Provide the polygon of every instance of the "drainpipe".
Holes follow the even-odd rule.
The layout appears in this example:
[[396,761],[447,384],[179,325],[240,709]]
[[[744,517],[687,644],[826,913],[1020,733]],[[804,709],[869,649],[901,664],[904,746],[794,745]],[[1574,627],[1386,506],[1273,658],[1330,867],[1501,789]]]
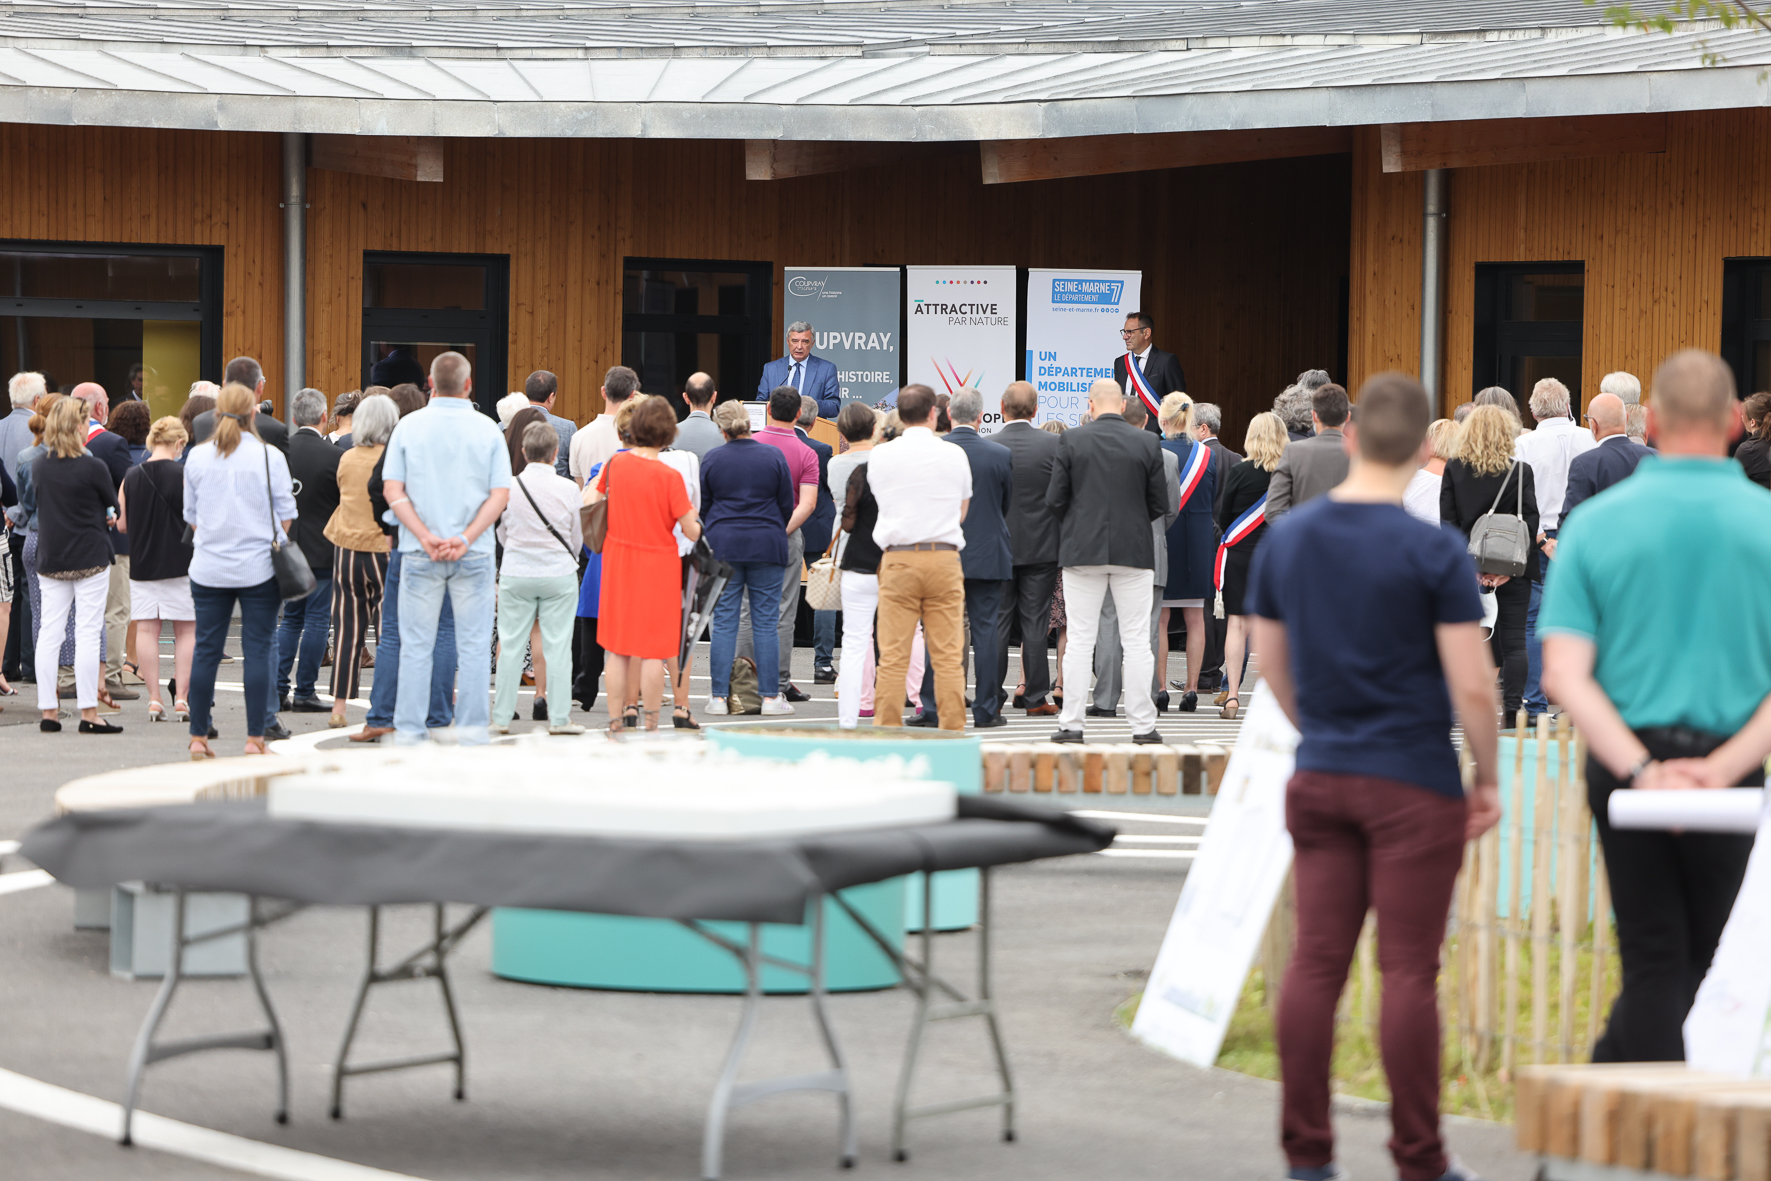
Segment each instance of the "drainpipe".
[[1436,414],[1441,402],[1440,382],[1444,358],[1444,280],[1447,243],[1447,169],[1432,169],[1425,172],[1420,345],[1420,380],[1429,395]]
[[283,258],[284,297],[284,348],[283,403],[286,418],[290,401],[305,385],[305,354],[306,346],[305,315],[306,273],[305,240],[307,137],[305,133],[284,133],[282,139],[282,208],[284,221]]

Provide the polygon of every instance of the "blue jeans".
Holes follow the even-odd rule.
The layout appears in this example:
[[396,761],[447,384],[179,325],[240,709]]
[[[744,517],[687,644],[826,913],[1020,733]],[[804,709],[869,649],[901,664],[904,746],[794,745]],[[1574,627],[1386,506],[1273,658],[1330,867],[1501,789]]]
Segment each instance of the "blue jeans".
[[304,599],[284,601],[276,639],[278,667],[276,689],[278,701],[289,693],[292,665],[295,673],[294,694],[297,699],[313,699],[329,630],[332,584],[330,571],[323,573],[315,569],[316,589]]
[[754,651],[760,692],[766,697],[779,695],[779,658],[774,629],[778,617],[786,566],[751,562],[732,563],[733,572],[714,610],[710,660],[713,698],[724,698],[729,695],[731,668],[737,652],[741,605],[747,588],[749,595]]
[[814,671],[833,667],[833,656],[836,640],[836,624],[839,611],[814,611]]
[[[368,728],[393,728],[401,658],[399,593],[402,553],[396,549],[389,556],[370,699],[371,705],[365,723]],[[439,730],[451,725],[454,717],[453,694],[457,661],[453,609],[445,598],[436,627],[426,727]]]
[[413,745],[424,741],[441,614],[445,603],[453,607],[458,651],[465,651],[469,658],[459,667],[455,717],[456,741],[461,745],[488,744],[491,676],[490,662],[495,594],[495,567],[492,553],[470,552],[455,562],[432,561],[421,552],[403,553],[399,593],[400,673],[394,715],[396,745]]
[[[1532,718],[1550,708],[1541,686],[1542,664],[1542,646],[1537,634],[1537,621],[1543,593],[1544,581],[1548,576],[1551,561],[1540,552],[1539,557],[1541,578],[1531,583],[1526,623],[1526,650],[1528,669],[1524,692],[1525,707]],[[1544,530],[1546,538],[1555,538],[1559,530]]]
[[250,587],[206,587],[192,580],[191,591],[196,620],[196,634],[189,686],[180,686],[190,707],[190,735],[195,738],[206,738],[210,727],[216,675],[236,602],[241,612],[244,690],[248,737],[263,737],[268,722],[275,657],[275,623],[280,598],[275,578]]

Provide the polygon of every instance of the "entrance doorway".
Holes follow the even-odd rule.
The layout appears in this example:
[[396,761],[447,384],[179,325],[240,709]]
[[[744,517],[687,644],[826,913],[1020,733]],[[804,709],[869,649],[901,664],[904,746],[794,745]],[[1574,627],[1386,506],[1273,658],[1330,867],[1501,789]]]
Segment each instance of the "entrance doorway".
[[6,374],[32,370],[45,374],[51,392],[91,380],[104,387],[112,404],[139,399],[148,403],[152,417],[178,414],[196,380],[220,380],[222,252],[219,248],[0,241],[0,367]]
[[1528,409],[1529,397],[1537,381],[1556,377],[1570,390],[1571,403],[1577,410],[1585,405],[1581,381],[1584,316],[1584,262],[1509,264],[1476,264],[1473,393],[1496,384],[1507,389],[1518,403],[1521,422],[1529,426],[1535,422]]
[[1722,355],[1732,368],[1738,394],[1742,398],[1771,388],[1771,258],[1737,258],[1724,260],[1722,319]]
[[624,267],[622,363],[639,374],[642,392],[668,397],[681,419],[688,411],[681,393],[688,378],[699,371],[714,377],[721,401],[753,398],[763,365],[771,358],[772,263],[646,258],[626,258]]
[[362,386],[410,383],[425,387],[431,361],[441,352],[461,352],[472,365],[474,402],[489,416],[507,391],[508,255],[365,252],[364,269]]

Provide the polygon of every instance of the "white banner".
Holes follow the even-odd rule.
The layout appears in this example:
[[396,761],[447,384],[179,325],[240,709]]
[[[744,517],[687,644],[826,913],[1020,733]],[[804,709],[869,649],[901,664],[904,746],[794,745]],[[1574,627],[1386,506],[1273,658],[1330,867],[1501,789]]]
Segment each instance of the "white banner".
[[1065,270],[1034,269],[1029,272],[1025,372],[1040,394],[1036,423],[1055,419],[1074,426],[1086,416],[1088,386],[1095,380],[1113,377],[1113,361],[1125,352],[1120,334],[1125,316],[1140,309],[1141,271]]
[[1141,1000],[1131,1032],[1142,1041],[1192,1064],[1209,1068],[1215,1061],[1294,854],[1284,818],[1286,784],[1293,772],[1298,735],[1265,685],[1257,686],[1210,814],[1210,819]]
[[1015,377],[1016,271],[1012,266],[949,267],[945,266],[909,266],[907,284],[906,384],[924,384],[940,393],[950,393],[964,386],[976,387],[984,396],[984,415],[979,432],[988,434],[1001,427],[1000,394]]
[[[1771,813],[1760,822],[1744,879],[1710,965],[1683,1026],[1687,1060],[1691,1069],[1771,1078]],[[1752,793],[1738,791],[1702,793],[1708,795],[1741,797]],[[1619,792],[1613,797],[1635,794]]]

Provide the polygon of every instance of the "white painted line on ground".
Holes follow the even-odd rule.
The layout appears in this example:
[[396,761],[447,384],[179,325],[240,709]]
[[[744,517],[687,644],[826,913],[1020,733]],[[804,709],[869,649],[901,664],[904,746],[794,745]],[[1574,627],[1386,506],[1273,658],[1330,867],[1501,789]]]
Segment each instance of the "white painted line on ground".
[[[280,1181],[419,1181],[411,1176],[257,1141],[139,1111],[134,1118],[133,1137],[137,1145]],[[118,1104],[0,1069],[0,1107],[86,1132],[114,1139],[120,1132],[122,1115]]]
[[1116,843],[1121,842],[1140,844],[1198,845],[1203,838],[1199,836],[1130,835],[1122,834],[1115,838]]
[[24,891],[49,885],[56,880],[46,871],[38,869],[0,875],[0,895]]
[[1208,824],[1208,817],[1173,816],[1135,812],[1087,810],[1072,810],[1070,814],[1082,818],[1091,819],[1137,821],[1147,821],[1155,823],[1182,824],[1191,824],[1203,827]]
[[1177,859],[1191,860],[1197,856],[1197,850],[1144,850],[1112,848],[1097,851],[1095,855],[1124,858]]

